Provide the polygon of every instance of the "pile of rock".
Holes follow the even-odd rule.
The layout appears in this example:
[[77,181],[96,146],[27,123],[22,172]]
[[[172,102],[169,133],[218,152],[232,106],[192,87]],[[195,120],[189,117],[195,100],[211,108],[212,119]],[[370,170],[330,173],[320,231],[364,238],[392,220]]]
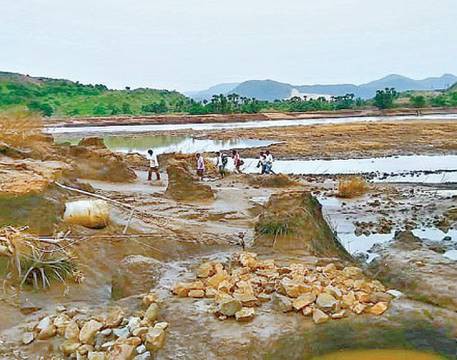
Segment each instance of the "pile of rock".
[[215,303],[214,312],[219,319],[224,320],[230,317],[234,317],[239,321],[251,320],[255,315],[255,308],[266,302],[270,302],[273,308],[279,311],[286,312],[292,311],[299,312],[306,316],[312,316],[314,323],[319,324],[331,319],[340,319],[347,316],[351,313],[358,314],[366,313],[374,315],[381,315],[386,311],[392,296],[386,292],[385,288],[379,281],[366,279],[360,268],[350,266],[342,268],[330,263],[323,267],[307,265],[300,263],[292,263],[287,266],[276,266],[274,259],[262,260],[258,259],[255,253],[243,252],[235,255],[234,261],[227,267],[218,262],[206,262],[201,264],[196,271],[197,280],[190,282],[181,282],[176,284],[172,290],[175,295],[180,297],[203,298],[213,298]]
[[165,332],[169,323],[158,321],[159,307],[156,296],[151,293],[144,297],[143,302],[147,310],[131,316],[126,316],[123,310],[118,307],[106,314],[90,315],[85,311],[76,308],[68,309],[62,306],[58,308],[56,314],[47,316],[29,328],[23,335],[22,343],[27,345],[36,340],[45,340],[58,336],[66,339],[60,346],[63,355],[71,358],[95,360],[128,360],[132,359],[139,360],[151,359],[152,353],[163,347],[165,340]]

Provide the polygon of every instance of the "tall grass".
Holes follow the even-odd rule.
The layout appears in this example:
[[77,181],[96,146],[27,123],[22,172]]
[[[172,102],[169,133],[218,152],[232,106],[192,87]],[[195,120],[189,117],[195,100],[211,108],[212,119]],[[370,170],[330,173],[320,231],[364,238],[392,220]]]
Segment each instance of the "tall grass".
[[338,185],[338,189],[337,196],[343,198],[352,198],[360,196],[364,194],[368,191],[368,185],[366,181],[363,177],[359,176],[353,176],[348,178],[340,179]]
[[19,147],[30,144],[31,137],[42,134],[43,124],[42,118],[38,115],[25,111],[14,110],[14,111],[0,112],[0,141],[14,147]]

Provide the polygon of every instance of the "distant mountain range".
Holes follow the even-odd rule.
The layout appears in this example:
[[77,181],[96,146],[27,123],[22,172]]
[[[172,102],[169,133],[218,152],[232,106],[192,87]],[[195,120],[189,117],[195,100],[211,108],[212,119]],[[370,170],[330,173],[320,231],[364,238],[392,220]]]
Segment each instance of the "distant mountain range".
[[320,96],[336,96],[351,93],[358,97],[365,99],[372,98],[376,94],[376,90],[393,87],[398,91],[419,90],[443,90],[448,88],[457,82],[457,76],[450,74],[445,74],[439,77],[431,77],[420,80],[416,80],[396,74],[392,74],[380,79],[365,84],[357,85],[352,84],[314,85],[293,85],[272,80],[250,80],[240,83],[219,84],[203,91],[192,91],[184,94],[196,100],[210,99],[215,94],[224,94],[235,93],[241,96],[272,101],[278,99],[285,99],[296,95],[301,96],[315,97]]

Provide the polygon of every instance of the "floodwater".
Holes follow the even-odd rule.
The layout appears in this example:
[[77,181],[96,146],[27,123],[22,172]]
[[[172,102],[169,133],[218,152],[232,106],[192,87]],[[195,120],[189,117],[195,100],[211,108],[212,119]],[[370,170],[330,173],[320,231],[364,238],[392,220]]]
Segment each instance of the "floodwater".
[[[209,139],[196,139],[190,136],[147,135],[129,135],[124,136],[103,136],[105,145],[111,150],[115,152],[132,153],[137,153],[146,154],[148,149],[153,149],[157,155],[176,152],[187,153],[225,151],[232,149],[254,148],[261,147],[266,147],[274,143],[273,141],[250,139],[211,140]],[[56,141],[60,143],[65,142],[69,142],[76,145],[82,137],[56,136]]]
[[[275,160],[273,170],[277,173],[281,173],[299,175],[328,175],[351,174],[361,174],[376,173],[380,177],[385,174],[391,175],[415,172],[429,172],[446,171],[441,174],[426,174],[422,176],[414,176],[412,175],[403,177],[399,176],[395,177],[395,181],[428,182],[432,175],[435,182],[450,182],[457,181],[457,155],[413,155],[409,156],[383,157],[377,158],[334,160]],[[258,160],[254,159],[246,159],[245,172],[250,173],[256,173],[260,171],[257,167]],[[387,181],[385,178],[381,181]]]
[[[343,202],[348,200],[341,200],[337,198],[329,197],[317,197],[323,208],[324,214],[327,221],[336,233],[340,242],[347,251],[352,255],[364,255],[368,263],[379,256],[371,250],[374,245],[386,243],[394,239],[396,227],[389,233],[385,234],[377,233],[372,233],[369,235],[355,235],[355,227],[352,220],[347,220],[343,217],[339,216]],[[450,229],[446,232],[434,227],[413,228],[412,233],[419,238],[431,241],[448,241],[457,244],[457,229]],[[450,250],[442,256],[444,256],[453,260],[457,260],[457,250]]]
[[311,360],[440,360],[445,359],[441,356],[430,353],[398,349],[392,350],[375,349],[371,350],[350,350],[340,351],[321,356],[315,357]]
[[417,120],[418,118],[424,120],[457,120],[457,114],[436,114],[432,115],[424,115],[419,117],[410,115],[402,116],[390,116],[384,117],[380,116],[360,117],[327,118],[311,119],[264,120],[260,121],[220,123],[198,123],[176,124],[135,125],[92,126],[60,127],[48,127],[47,132],[51,134],[88,133],[94,134],[99,133],[132,133],[189,130],[212,130],[235,129],[274,127],[304,126],[324,124],[337,124],[359,122],[394,121]]

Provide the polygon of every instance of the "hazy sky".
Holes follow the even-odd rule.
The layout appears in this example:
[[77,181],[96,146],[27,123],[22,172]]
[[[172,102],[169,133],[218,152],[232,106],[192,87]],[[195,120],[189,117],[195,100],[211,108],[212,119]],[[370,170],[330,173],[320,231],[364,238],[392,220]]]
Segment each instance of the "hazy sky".
[[183,90],[198,89],[222,82],[235,82],[251,79],[271,79],[298,84],[350,82],[363,83],[393,72],[417,78],[438,75],[447,72],[457,73],[457,0],[230,0],[0,0],[0,70],[71,79],[87,83],[103,83],[115,88],[143,86]]

